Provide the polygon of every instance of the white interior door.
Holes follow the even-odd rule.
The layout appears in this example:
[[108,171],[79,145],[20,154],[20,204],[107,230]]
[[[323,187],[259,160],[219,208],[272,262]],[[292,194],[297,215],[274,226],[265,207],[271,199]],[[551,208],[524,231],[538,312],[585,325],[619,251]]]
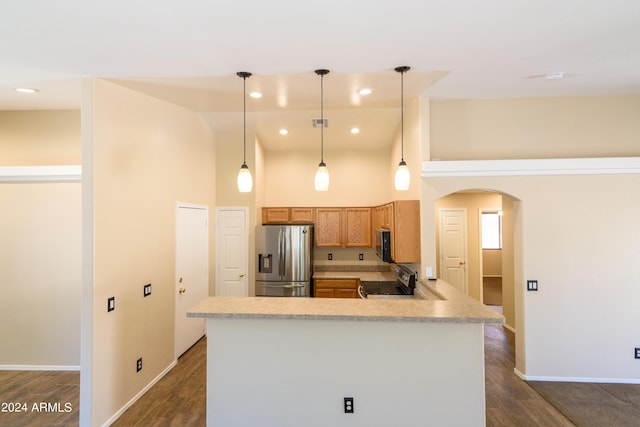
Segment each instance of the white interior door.
[[208,262],[209,256],[208,207],[202,206],[179,204],[177,208],[176,219],[176,263],[175,292],[176,296],[175,325],[175,355],[177,359],[205,334],[205,319],[186,318],[186,311],[208,297]]
[[463,292],[468,294],[467,271],[466,265],[467,255],[467,214],[466,209],[454,209],[442,208],[440,211],[440,273],[443,280],[454,286]]
[[249,256],[248,229],[247,221],[248,215],[248,208],[218,208],[216,212],[216,296],[248,296],[249,292],[248,263]]

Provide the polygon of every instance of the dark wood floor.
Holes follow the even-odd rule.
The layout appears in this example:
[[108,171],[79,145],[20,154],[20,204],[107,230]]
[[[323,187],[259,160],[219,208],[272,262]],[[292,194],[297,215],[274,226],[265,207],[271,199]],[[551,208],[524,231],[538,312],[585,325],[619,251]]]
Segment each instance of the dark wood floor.
[[14,427],[51,426],[79,426],[79,388],[80,376],[78,371],[0,371],[0,422],[0,426]]
[[485,325],[485,380],[486,402],[486,427],[509,427],[546,426],[552,427],[574,426],[566,417],[514,373],[515,363],[515,337],[513,333],[499,325]]
[[[573,426],[571,422],[522,380],[514,374],[514,335],[501,326],[489,325],[485,327],[486,379],[486,418],[488,427]],[[132,406],[112,425],[116,427],[133,426],[157,427],[172,426],[205,426],[206,412],[206,339],[202,339],[180,358],[175,367]],[[0,413],[0,426],[78,426],[79,376],[76,372],[28,372],[0,371],[0,402],[34,401],[71,403],[72,413]]]

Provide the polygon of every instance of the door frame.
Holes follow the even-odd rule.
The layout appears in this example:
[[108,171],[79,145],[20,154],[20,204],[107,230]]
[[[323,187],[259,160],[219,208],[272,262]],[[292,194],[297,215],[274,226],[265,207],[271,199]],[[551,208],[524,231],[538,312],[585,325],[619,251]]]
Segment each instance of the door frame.
[[227,207],[216,207],[215,212],[215,284],[215,295],[219,295],[218,284],[222,281],[220,263],[222,248],[222,244],[219,220],[220,216],[219,213],[225,211],[240,211],[244,212],[245,218],[245,245],[247,249],[244,270],[248,272],[246,279],[247,295],[252,295],[251,288],[252,279],[254,276],[250,263],[250,256],[253,251],[253,248],[251,244],[250,229],[249,206],[229,206]]
[[[182,354],[178,354],[177,335],[177,328],[175,323],[178,316],[178,299],[175,295],[178,279],[178,262],[177,264],[178,256],[177,240],[178,232],[178,213],[182,208],[187,209],[197,209],[206,211],[208,236],[207,237],[207,261],[206,283],[206,294],[209,295],[210,261],[210,229],[209,206],[182,202],[177,202],[175,212],[176,216],[175,223],[175,254],[174,279],[172,289],[174,297],[174,361]],[[206,337],[207,331],[207,322],[204,322],[204,332]]]

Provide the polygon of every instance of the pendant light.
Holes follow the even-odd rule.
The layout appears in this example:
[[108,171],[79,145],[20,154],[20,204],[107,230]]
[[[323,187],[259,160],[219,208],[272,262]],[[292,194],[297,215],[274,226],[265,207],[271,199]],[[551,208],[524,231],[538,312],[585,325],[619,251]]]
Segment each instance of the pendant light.
[[315,191],[327,191],[329,187],[329,173],[323,158],[323,132],[325,125],[324,117],[323,112],[323,79],[325,75],[329,73],[329,70],[323,69],[319,69],[314,72],[321,77],[321,121],[320,125],[321,131],[321,160],[318,168],[315,175]]
[[410,173],[406,163],[403,157],[404,143],[404,83],[404,73],[410,70],[410,66],[400,66],[395,68],[395,71],[401,73],[401,160],[395,173],[395,189],[398,190],[405,191],[409,189],[410,183]]
[[243,163],[238,174],[237,183],[239,192],[247,193],[252,191],[252,175],[246,163],[246,79],[252,75],[250,72],[238,72],[237,75],[243,79],[243,127],[244,131],[243,146]]

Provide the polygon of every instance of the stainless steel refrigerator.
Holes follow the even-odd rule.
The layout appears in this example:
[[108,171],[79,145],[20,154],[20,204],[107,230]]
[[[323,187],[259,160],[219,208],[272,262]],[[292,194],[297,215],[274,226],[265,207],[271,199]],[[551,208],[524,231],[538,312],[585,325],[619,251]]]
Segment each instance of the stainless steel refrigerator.
[[261,225],[256,228],[255,242],[258,266],[256,273],[255,296],[305,297],[311,296],[311,280],[313,272],[313,225]]

